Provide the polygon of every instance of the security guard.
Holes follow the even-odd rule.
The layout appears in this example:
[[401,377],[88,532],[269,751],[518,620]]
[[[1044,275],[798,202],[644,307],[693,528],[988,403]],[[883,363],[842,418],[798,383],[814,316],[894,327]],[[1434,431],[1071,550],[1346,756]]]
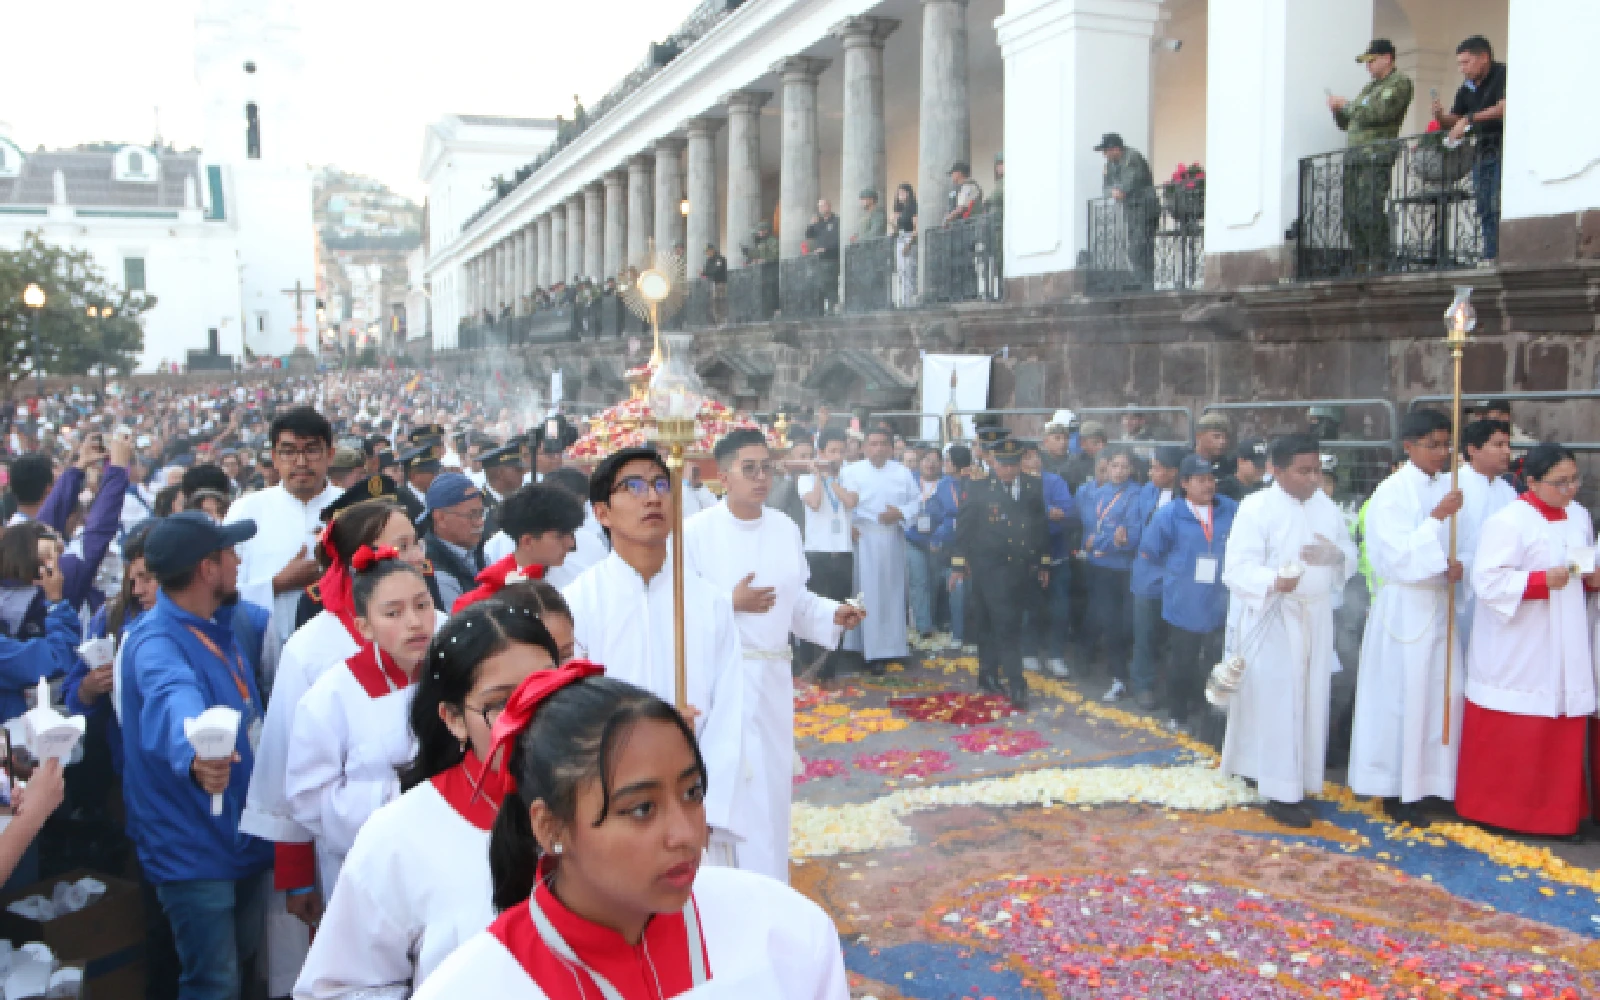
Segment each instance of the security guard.
[[1326,99],[1338,127],[1347,132],[1348,151],[1343,159],[1342,182],[1343,221],[1352,249],[1357,271],[1384,270],[1389,253],[1388,197],[1396,150],[1390,140],[1397,139],[1413,96],[1413,81],[1395,69],[1396,48],[1388,39],[1374,39],[1356,61],[1365,65],[1372,79],[1352,101],[1334,94]]
[[958,516],[951,560],[952,580],[972,574],[967,600],[967,633],[979,646],[979,690],[1006,695],[1017,709],[1026,711],[1027,699],[1020,645],[1021,621],[1024,608],[1036,604],[1042,587],[1048,584],[1050,556],[1042,486],[1039,478],[1021,475],[1022,443],[1003,439],[989,448],[992,476],[970,482]]
[[[432,440],[414,447],[400,456],[400,461],[408,488],[405,492],[412,496],[417,506],[426,511],[425,496],[428,487],[442,469],[443,445],[440,440]],[[406,504],[408,511],[414,510],[411,504]]]
[[[505,445],[481,455],[480,460],[485,476],[484,502],[486,515],[482,536],[484,543],[499,531],[499,508],[506,498],[522,486],[526,477],[526,468],[523,455],[526,444],[524,437],[520,436],[509,440]],[[478,549],[481,555],[482,547],[481,541]]]

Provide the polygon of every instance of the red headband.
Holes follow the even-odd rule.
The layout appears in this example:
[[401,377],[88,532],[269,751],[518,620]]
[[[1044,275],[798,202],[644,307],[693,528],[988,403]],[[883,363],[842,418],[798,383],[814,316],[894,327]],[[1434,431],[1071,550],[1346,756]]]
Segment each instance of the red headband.
[[388,546],[382,546],[375,550],[367,545],[362,545],[352,554],[351,563],[353,569],[359,572],[369,569],[377,562],[399,558],[399,553],[395,548]]
[[[604,667],[587,660],[574,660],[558,668],[534,672],[524,679],[511,696],[492,729],[491,746],[485,760],[493,763],[499,750],[515,741],[528,726],[540,705],[559,690],[586,677],[603,674]],[[502,761],[499,765],[502,769],[508,767],[508,761]]]

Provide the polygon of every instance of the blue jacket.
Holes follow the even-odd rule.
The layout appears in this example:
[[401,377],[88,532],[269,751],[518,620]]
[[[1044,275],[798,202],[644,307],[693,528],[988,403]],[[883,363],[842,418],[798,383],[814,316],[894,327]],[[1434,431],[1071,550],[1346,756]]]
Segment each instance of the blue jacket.
[[[1141,486],[1134,501],[1129,536],[1130,543],[1137,547],[1159,509],[1161,491],[1155,484],[1147,482]],[[1157,599],[1163,595],[1161,564],[1142,558],[1136,558],[1131,568],[1130,589],[1135,596],[1148,599]],[[1176,492],[1169,504],[1177,499]]]
[[[908,543],[922,549],[928,549],[938,528],[939,522],[926,502],[918,517],[908,519],[904,532]],[[929,517],[929,532],[924,532],[918,530],[919,519],[924,515]],[[919,491],[923,482],[919,477],[918,481]]]
[[[1049,534],[1052,562],[1058,563],[1069,557],[1074,542],[1081,537],[1078,510],[1069,485],[1064,479],[1054,473],[1044,472],[1042,476],[1047,529]],[[1050,512],[1057,509],[1063,512],[1065,518],[1058,520],[1049,517]]]
[[[1162,595],[1162,618],[1170,624],[1189,632],[1208,633],[1223,627],[1227,618],[1228,592],[1222,581],[1223,559],[1227,541],[1238,505],[1230,498],[1219,495],[1214,500],[1212,537],[1208,544],[1203,528],[1186,501],[1176,500],[1159,510],[1144,533],[1140,549],[1140,560],[1153,562],[1164,571]],[[1217,559],[1214,582],[1204,585],[1196,580],[1196,562],[1201,556]]]
[[[128,473],[125,467],[109,465],[104,468],[101,486],[84,521],[83,532],[72,547],[82,552],[69,550],[62,555],[59,568],[63,578],[63,597],[76,608],[89,601],[97,608],[103,601],[103,595],[91,596],[94,581],[106,552],[120,530],[120,516],[124,495],[128,486]],[[73,466],[63,471],[56,481],[40,510],[38,519],[65,537],[67,520],[77,503],[85,479],[83,471]]]
[[933,521],[932,547],[936,550],[944,550],[953,542],[961,498],[964,494],[967,481],[962,478],[948,475],[943,477],[925,507]]
[[[65,600],[45,605],[42,593],[34,587],[33,606],[25,618],[18,638],[4,634],[4,626],[0,626],[0,721],[7,721],[23,714],[26,709],[24,691],[35,687],[41,679],[63,676],[78,660],[76,649],[80,642],[81,624],[73,605]],[[42,618],[35,619],[34,611],[43,609]]]
[[[1138,537],[1132,522],[1139,484],[1129,479],[1119,488],[1110,483],[1095,487],[1087,483],[1081,488],[1076,499],[1084,536],[1083,548],[1090,564],[1112,569],[1130,570],[1137,549]],[[1128,528],[1127,541],[1119,546],[1113,541],[1118,527]]]
[[[238,831],[254,761],[248,733],[264,712],[254,671],[246,661],[241,672],[237,666],[241,653],[234,632],[235,612],[225,610],[215,619],[201,619],[176,606],[163,592],[152,610],[140,616],[126,632],[122,654],[123,782],[128,828],[147,876],[154,884],[197,879],[239,879],[264,871],[272,865],[273,845]],[[184,732],[184,721],[217,704],[237,708],[243,716],[235,746],[242,760],[233,766],[220,817],[211,816],[210,798],[189,775],[195,753]],[[226,663],[197,638],[190,628],[200,631],[225,655]]]

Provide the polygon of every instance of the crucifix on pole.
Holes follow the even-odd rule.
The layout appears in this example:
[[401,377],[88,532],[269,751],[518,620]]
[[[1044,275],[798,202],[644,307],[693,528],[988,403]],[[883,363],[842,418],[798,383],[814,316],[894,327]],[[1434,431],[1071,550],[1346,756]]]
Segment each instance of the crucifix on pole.
[[291,328],[297,339],[296,350],[303,350],[306,346],[305,336],[307,329],[304,323],[303,310],[304,297],[314,296],[314,289],[304,288],[301,281],[297,278],[295,288],[282,290],[282,294],[293,296],[295,301],[296,318],[295,325]]

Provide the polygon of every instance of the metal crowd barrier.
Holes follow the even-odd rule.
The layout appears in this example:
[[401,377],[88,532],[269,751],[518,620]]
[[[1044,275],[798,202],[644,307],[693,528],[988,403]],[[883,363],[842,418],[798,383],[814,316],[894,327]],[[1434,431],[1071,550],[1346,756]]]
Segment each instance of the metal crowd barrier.
[[730,324],[762,323],[770,320],[779,309],[779,261],[756,261],[729,271],[728,304]]
[[[1491,399],[1505,401],[1514,405],[1519,402],[1552,403],[1587,400],[1591,401],[1600,400],[1600,391],[1523,391],[1519,392],[1499,392],[1463,395],[1463,405]],[[1435,406],[1448,407],[1453,397],[1446,395],[1421,395],[1413,398],[1408,405],[1408,412],[1423,406]],[[1575,452],[1584,453],[1600,453],[1600,442],[1574,442],[1560,441],[1563,446]]]
[[1215,411],[1233,413],[1256,411],[1284,412],[1297,410],[1306,412],[1306,417],[1290,426],[1249,426],[1249,434],[1235,421],[1229,439],[1235,443],[1242,437],[1257,436],[1269,439],[1296,430],[1312,433],[1310,409],[1323,407],[1344,409],[1377,408],[1387,417],[1387,436],[1382,437],[1364,426],[1359,437],[1321,437],[1320,446],[1337,459],[1335,477],[1341,491],[1353,496],[1366,497],[1385,478],[1403,454],[1399,439],[1399,424],[1396,407],[1392,401],[1380,398],[1354,398],[1210,403],[1202,407],[1201,414]]

